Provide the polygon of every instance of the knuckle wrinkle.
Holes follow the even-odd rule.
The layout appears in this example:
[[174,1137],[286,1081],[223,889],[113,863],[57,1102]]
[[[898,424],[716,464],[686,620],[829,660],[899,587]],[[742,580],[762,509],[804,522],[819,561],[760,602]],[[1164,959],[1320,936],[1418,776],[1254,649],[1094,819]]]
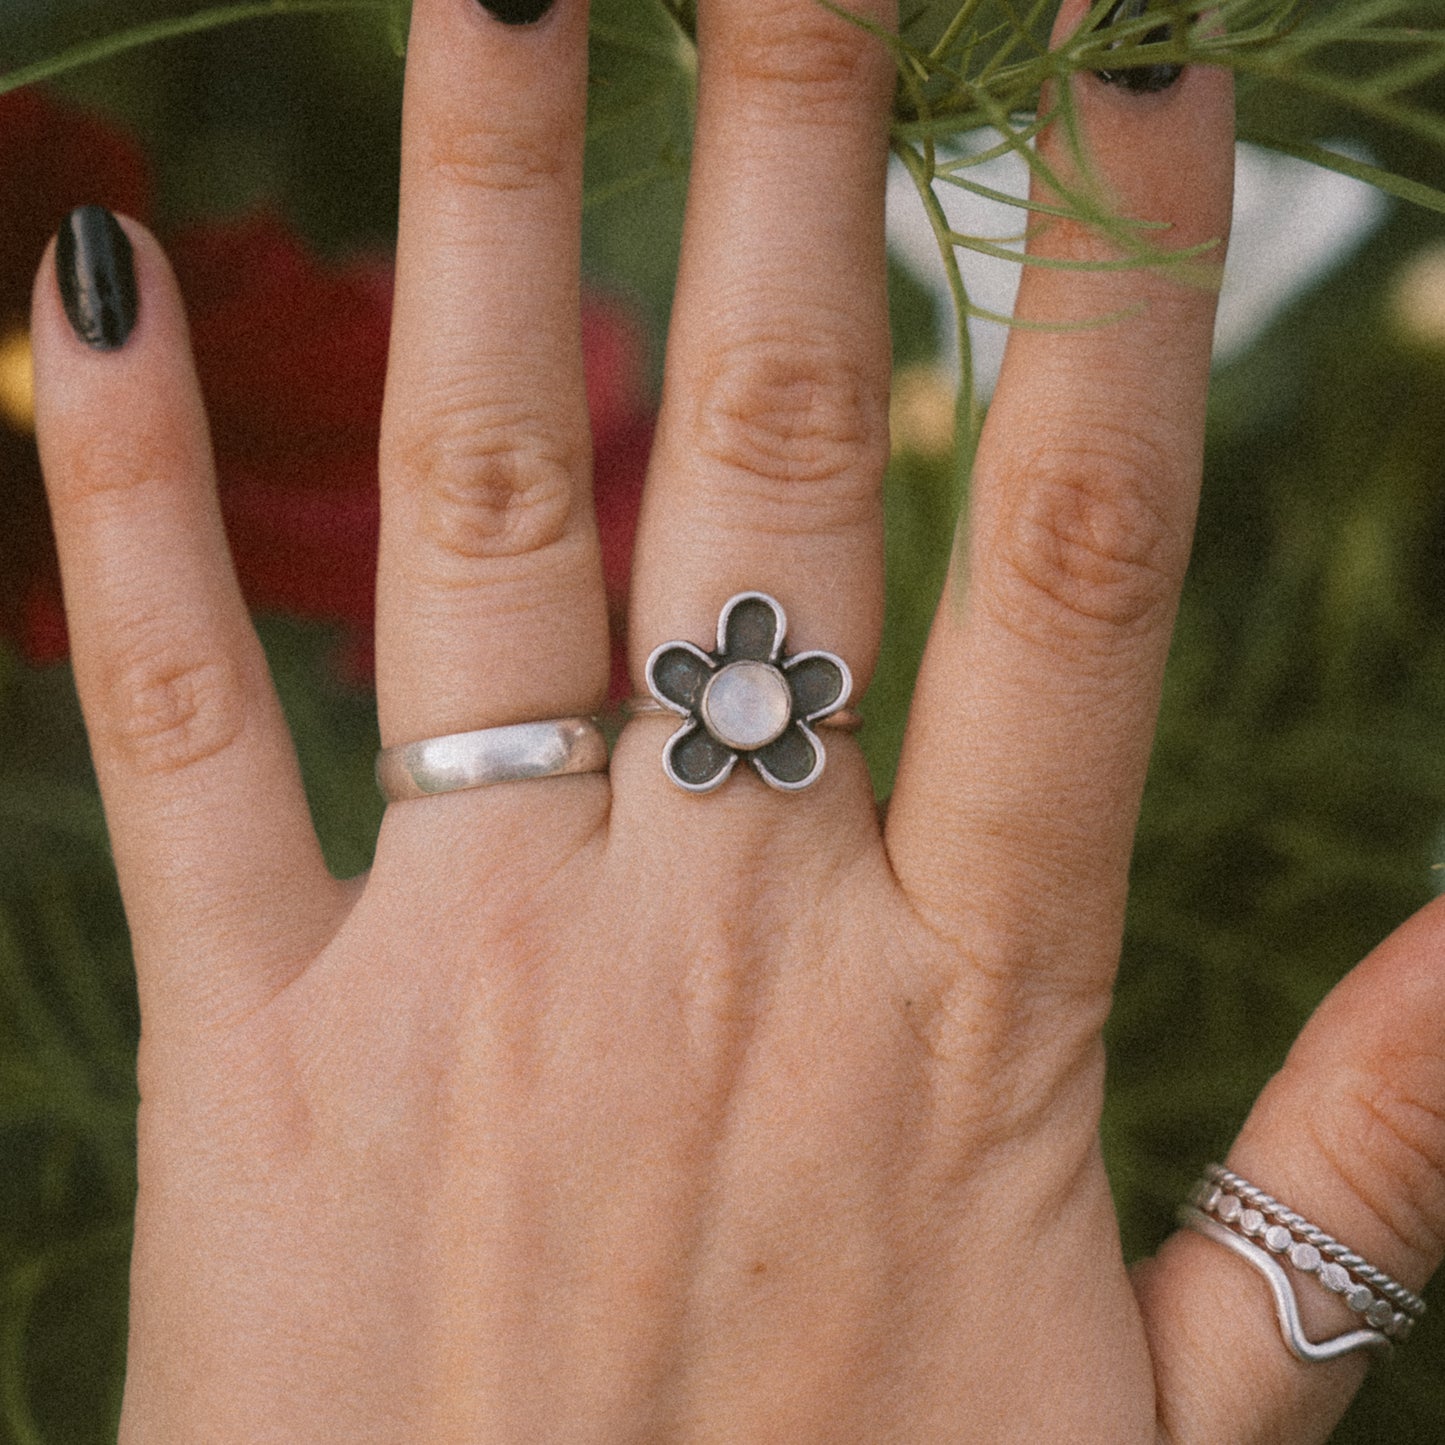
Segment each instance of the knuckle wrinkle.
[[246,725],[246,690],[238,664],[232,659],[182,644],[134,651],[101,674],[97,720],[104,742],[128,769],[144,776],[172,776],[221,753],[238,738]]
[[735,31],[728,39],[724,62],[737,82],[764,92],[780,88],[796,93],[780,97],[794,119],[808,119],[807,107],[821,105],[825,108],[818,119],[831,119],[837,106],[855,109],[860,86],[871,82],[870,53],[878,43],[859,28],[817,6],[806,5],[780,15],[771,7],[761,7],[738,23]]
[[1438,1060],[1418,1059],[1402,1063],[1381,1060],[1353,1070],[1343,1080],[1339,1091],[1320,1098],[1310,1132],[1328,1160],[1352,1193],[1407,1251],[1434,1257],[1445,1247],[1445,1090],[1438,1084]]
[[561,449],[545,442],[489,437],[481,433],[426,449],[427,459],[414,468],[419,495],[422,532],[444,559],[467,563],[519,556],[543,550],[564,538],[573,513],[574,475],[580,468]]
[[567,148],[558,145],[555,135],[531,135],[499,129],[479,127],[438,136],[431,147],[429,157],[433,171],[444,180],[471,191],[502,194],[531,192],[547,188],[559,182],[566,164]]
[[61,506],[81,509],[82,516],[95,512],[104,515],[143,505],[153,496],[158,505],[190,488],[195,467],[183,448],[152,436],[123,433],[113,438],[87,434],[82,445],[69,450],[58,473],[57,499]]
[[[804,343],[755,343],[732,348],[719,356],[706,380],[696,428],[699,450],[734,473],[748,503],[767,511],[783,508],[777,519],[781,531],[828,530],[851,526],[876,505],[877,484],[886,459],[886,399],[862,366],[839,347]],[[752,519],[755,525],[769,525],[765,514]]]
[[1012,484],[1013,495],[1005,499],[996,548],[1006,593],[1001,600],[1015,625],[1054,634],[1061,621],[1068,637],[1146,631],[1167,622],[1188,554],[1188,534],[1170,521],[1157,494],[1169,478],[1146,457],[1123,455],[1123,448],[1094,451],[1079,446],[1062,457],[1037,456],[1021,465]]

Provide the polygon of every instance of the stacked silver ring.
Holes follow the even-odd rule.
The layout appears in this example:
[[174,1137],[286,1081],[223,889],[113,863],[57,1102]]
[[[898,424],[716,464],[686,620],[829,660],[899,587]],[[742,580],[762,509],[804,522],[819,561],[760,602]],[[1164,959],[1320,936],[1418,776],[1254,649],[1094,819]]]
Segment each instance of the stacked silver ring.
[[[1426,1309],[1423,1299],[1285,1205],[1233,1171],[1211,1163],[1180,1211],[1181,1222],[1229,1247],[1265,1274],[1275,1294],[1282,1333],[1289,1348],[1299,1359],[1314,1360],[1330,1359],[1358,1348],[1387,1352],[1392,1343],[1403,1341]],[[1282,1262],[1339,1298],[1360,1317],[1364,1327],[1322,1342],[1308,1341],[1300,1327],[1291,1277]]]

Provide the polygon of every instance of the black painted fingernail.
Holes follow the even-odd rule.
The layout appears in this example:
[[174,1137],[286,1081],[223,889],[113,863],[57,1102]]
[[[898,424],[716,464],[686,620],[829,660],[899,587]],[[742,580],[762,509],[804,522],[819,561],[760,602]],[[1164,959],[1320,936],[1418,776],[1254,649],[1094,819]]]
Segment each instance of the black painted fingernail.
[[551,7],[553,0],[479,0],[480,4],[495,18],[508,25],[519,26],[533,23],[541,19]]
[[[1159,93],[1175,84],[1184,68],[1170,62],[1116,69],[1099,69],[1094,72],[1103,82],[1119,86],[1133,94]],[[1104,25],[1140,18],[1149,11],[1149,0],[1119,0],[1105,16]],[[1165,23],[1146,32],[1136,44],[1140,46],[1168,41],[1172,35],[1172,25]],[[1115,42],[1110,48],[1119,49],[1122,42]]]
[[94,350],[109,351],[122,347],[136,325],[138,301],[133,252],[130,241],[113,215],[101,206],[87,205],[74,210],[61,226],[57,239],[56,260],[58,282],[66,314],[77,336]]

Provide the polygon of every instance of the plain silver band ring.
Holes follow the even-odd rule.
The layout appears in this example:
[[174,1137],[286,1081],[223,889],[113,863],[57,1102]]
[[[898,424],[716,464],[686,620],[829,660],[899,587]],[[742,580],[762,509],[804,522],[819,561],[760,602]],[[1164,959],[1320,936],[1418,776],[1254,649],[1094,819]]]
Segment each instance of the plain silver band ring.
[[[640,696],[628,699],[621,704],[621,710],[628,718],[647,715],[662,715],[677,721],[679,715],[677,709],[669,707],[649,696]],[[813,728],[855,732],[863,727],[863,720],[858,712],[850,708],[843,708],[828,715],[811,720],[808,725]]]
[[584,717],[570,717],[483,729],[427,739],[379,751],[376,763],[377,786],[390,803],[506,782],[603,771],[608,763],[606,740],[594,720]]

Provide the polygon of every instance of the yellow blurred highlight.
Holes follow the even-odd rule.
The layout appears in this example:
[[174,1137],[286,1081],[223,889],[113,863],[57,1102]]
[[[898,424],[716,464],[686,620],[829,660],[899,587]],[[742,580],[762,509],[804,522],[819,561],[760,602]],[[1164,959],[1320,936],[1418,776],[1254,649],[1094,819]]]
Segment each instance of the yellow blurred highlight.
[[29,335],[23,328],[16,328],[0,336],[0,418],[12,428],[24,432],[33,432],[35,423],[33,363]]
[[893,378],[890,406],[891,449],[896,454],[943,456],[951,451],[953,443],[956,382],[944,369],[935,366],[916,365],[900,369]]
[[1422,250],[1409,260],[1396,278],[1391,299],[1391,310],[1396,328],[1409,342],[1435,350],[1445,351],[1445,244],[1437,244]]

